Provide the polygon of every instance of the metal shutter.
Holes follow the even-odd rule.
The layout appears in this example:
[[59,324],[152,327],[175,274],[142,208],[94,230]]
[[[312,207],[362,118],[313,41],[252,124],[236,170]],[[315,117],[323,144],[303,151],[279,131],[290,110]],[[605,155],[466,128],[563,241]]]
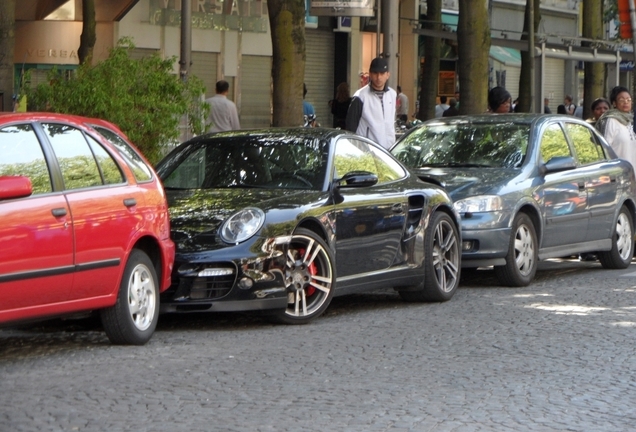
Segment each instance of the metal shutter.
[[129,56],[131,59],[138,60],[144,57],[150,56],[150,55],[159,53],[159,50],[155,49],[138,48],[134,48],[134,49],[129,50]]
[[242,70],[240,83],[241,89],[241,94],[239,112],[240,121],[242,129],[261,128],[267,128],[271,126],[271,66],[271,57],[265,56],[242,55]]
[[[565,89],[565,60],[552,58],[545,58],[545,68],[544,97],[550,98],[549,105],[553,113],[557,113],[557,106],[564,103]],[[576,95],[572,95],[575,98],[574,103],[576,103]]]
[[335,37],[332,29],[306,29],[306,52],[305,83],[307,87],[307,94],[305,99],[313,105],[315,109],[318,121],[323,127],[332,127],[333,120],[328,103],[334,96],[334,90],[333,86],[334,76],[334,51]]
[[[192,64],[190,68],[190,74],[197,77],[203,81],[206,89],[205,98],[209,98],[215,95],[215,87],[217,80],[217,70],[218,54],[210,52],[197,52],[193,51],[191,54],[191,58]],[[230,89],[230,98],[231,100],[232,89]]]

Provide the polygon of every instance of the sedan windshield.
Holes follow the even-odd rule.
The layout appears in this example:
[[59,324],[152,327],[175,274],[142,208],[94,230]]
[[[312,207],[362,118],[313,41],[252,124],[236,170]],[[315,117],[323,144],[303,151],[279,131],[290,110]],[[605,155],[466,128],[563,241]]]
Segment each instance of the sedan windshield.
[[393,155],[407,166],[412,168],[442,166],[447,167],[501,167],[512,168],[521,166],[527,151],[529,135],[529,125],[508,123],[496,124],[479,124],[463,123],[461,124],[438,124],[424,125],[411,133],[392,150]]
[[241,188],[307,189],[321,190],[324,184],[328,154],[328,144],[315,138],[282,136],[273,137],[253,136],[214,138],[204,139],[175,150],[161,162],[157,170],[166,188],[185,189]]

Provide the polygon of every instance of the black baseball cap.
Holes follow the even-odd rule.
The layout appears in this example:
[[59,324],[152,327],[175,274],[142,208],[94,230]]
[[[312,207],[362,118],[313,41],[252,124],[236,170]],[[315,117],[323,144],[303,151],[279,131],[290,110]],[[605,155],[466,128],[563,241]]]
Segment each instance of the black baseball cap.
[[372,72],[379,73],[388,72],[388,63],[386,59],[385,58],[377,57],[372,60],[369,71]]

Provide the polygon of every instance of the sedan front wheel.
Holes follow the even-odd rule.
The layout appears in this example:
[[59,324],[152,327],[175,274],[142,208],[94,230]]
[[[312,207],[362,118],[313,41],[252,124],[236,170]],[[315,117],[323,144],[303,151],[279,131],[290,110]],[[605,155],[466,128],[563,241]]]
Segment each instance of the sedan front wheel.
[[518,213],[513,221],[512,230],[506,262],[505,266],[495,266],[494,270],[497,278],[502,285],[514,287],[520,287],[529,285],[534,278],[538,264],[538,244],[534,224],[528,215],[523,213]]

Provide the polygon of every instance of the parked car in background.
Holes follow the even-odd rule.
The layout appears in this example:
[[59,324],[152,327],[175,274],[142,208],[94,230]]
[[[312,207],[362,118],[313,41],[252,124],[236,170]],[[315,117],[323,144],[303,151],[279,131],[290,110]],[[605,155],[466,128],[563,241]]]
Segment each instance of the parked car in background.
[[230,311],[265,310],[277,321],[290,324],[306,323],[320,316],[328,306],[333,296],[393,286],[406,301],[446,301],[454,295],[460,278],[459,219],[447,194],[439,186],[421,182],[382,148],[368,140],[345,131],[319,128],[294,128],[218,133],[197,137],[181,145],[164,158],[156,167],[168,194],[173,239],[177,248],[172,287],[162,295],[162,310],[172,312]]
[[587,123],[570,116],[522,114],[464,116],[431,120],[410,131],[390,150],[395,157],[413,170],[422,179],[440,184],[448,191],[462,219],[462,267],[494,266],[495,274],[503,286],[526,286],[534,279],[538,260],[594,251],[604,268],[626,268],[632,260],[636,187],[633,169],[629,163],[618,158],[602,137]]
[[116,126],[102,120],[47,113],[26,113],[22,114],[0,114],[0,266],[0,325],[99,310],[106,334],[114,344],[144,344],[152,336],[158,321],[160,291],[169,287],[174,255],[174,244],[171,239],[166,198],[156,173]]

